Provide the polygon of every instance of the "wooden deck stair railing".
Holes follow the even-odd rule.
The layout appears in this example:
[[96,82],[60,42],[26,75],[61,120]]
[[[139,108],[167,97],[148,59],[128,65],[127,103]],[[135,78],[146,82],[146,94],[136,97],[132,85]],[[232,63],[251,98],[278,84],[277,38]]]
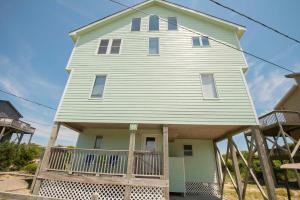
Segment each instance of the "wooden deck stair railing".
[[146,176],[157,177],[161,177],[163,174],[162,170],[163,170],[162,154],[158,152],[142,151],[135,151],[134,154],[135,159],[134,160],[134,175]]
[[101,174],[122,175],[126,174],[128,158],[128,150],[114,150],[92,149],[69,148],[61,147],[52,147],[50,153],[50,157],[47,170],[58,171],[64,171],[70,173],[84,173]]
[[295,111],[281,110],[283,111],[275,110],[259,117],[259,121],[262,128],[264,128],[273,125],[277,125],[281,124],[286,125],[300,125],[300,113]]
[[0,118],[0,127],[2,126],[11,127],[22,131],[27,133],[31,134],[35,132],[35,128],[31,127],[30,124],[27,123],[20,120],[18,120],[7,118]]

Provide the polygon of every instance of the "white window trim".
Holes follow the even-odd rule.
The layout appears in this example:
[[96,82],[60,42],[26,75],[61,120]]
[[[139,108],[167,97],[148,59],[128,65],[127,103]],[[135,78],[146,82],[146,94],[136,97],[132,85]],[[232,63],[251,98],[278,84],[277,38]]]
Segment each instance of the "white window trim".
[[[98,39],[98,43],[95,53],[95,55],[100,56],[118,56],[122,54],[123,38],[100,38]],[[118,54],[112,54],[110,53],[111,49],[112,41],[115,39],[121,39],[120,48],[120,49]],[[109,40],[109,41],[106,54],[98,54],[98,50],[100,46],[101,40]]]
[[[216,82],[215,75],[215,73],[210,72],[206,72],[204,73],[200,73],[199,76],[201,86],[202,90],[202,96],[204,100],[220,100],[220,97],[218,89]],[[212,74],[213,76],[214,83],[216,91],[217,97],[215,98],[211,98],[205,97],[203,90],[203,86],[202,77],[201,75],[206,75],[208,74]]]
[[[160,38],[158,37],[148,37],[148,56],[160,56]],[[150,38],[157,38],[158,40],[158,54],[150,54]]]
[[[106,88],[107,81],[108,79],[108,75],[106,74],[95,74],[94,76],[93,83],[91,87],[89,96],[88,100],[90,100],[103,101]],[[103,76],[107,77],[105,79],[105,84],[103,90],[102,97],[92,97],[92,94],[96,79],[97,76]]]
[[159,146],[161,145],[160,137],[159,136],[161,135],[157,134],[142,134],[141,139],[141,150],[145,150],[146,145],[145,142],[146,138],[149,137],[154,137],[156,140],[157,141],[156,146],[156,151],[154,152],[159,152],[160,148],[159,150]]
[[[178,18],[175,16],[168,16],[167,19],[167,31],[178,31],[179,29],[179,24],[178,26],[179,22],[178,24]],[[169,26],[169,19],[168,21],[169,17],[175,17],[177,22],[177,28],[175,29],[169,30],[168,24]]]
[[[192,36],[191,39],[191,44],[193,48],[204,48],[211,47],[211,43],[209,39],[209,38],[208,37],[209,42],[209,45],[205,45],[205,47],[202,42],[202,37],[207,37],[209,36],[203,35],[201,36]],[[194,37],[198,37],[199,38],[200,46],[194,46],[193,43],[193,39]]]

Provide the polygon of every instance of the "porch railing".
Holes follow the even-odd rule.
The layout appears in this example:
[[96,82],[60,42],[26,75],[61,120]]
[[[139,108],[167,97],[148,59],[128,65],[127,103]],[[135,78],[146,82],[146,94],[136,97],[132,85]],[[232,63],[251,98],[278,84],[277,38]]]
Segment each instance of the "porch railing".
[[260,117],[259,118],[260,125],[263,127],[265,127],[276,124],[282,124],[291,125],[300,124],[300,114],[299,112],[291,111],[273,111],[271,112],[266,114]]
[[162,158],[162,154],[157,152],[141,151],[135,151],[134,154],[134,173],[135,175],[148,176],[162,176],[163,166]]
[[86,173],[103,174],[107,174],[122,175],[126,174],[127,169],[128,155],[128,151],[124,150],[116,150],[84,149],[74,148],[56,147],[52,147],[51,150],[50,157],[48,165],[48,170],[62,171],[71,172]]

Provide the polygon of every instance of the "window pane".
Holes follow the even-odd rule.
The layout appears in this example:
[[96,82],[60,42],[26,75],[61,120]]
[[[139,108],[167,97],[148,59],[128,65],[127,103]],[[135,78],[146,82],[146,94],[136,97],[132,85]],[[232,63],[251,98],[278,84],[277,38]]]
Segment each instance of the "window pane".
[[96,78],[93,89],[91,96],[93,98],[101,98],[103,96],[103,92],[106,80],[106,76],[96,76]]
[[97,149],[101,149],[101,145],[103,137],[101,136],[96,136],[96,138],[94,148]]
[[187,156],[192,156],[193,154],[192,145],[184,145],[184,155]]
[[201,74],[202,83],[203,93],[204,97],[207,98],[217,98],[217,93],[214,79],[213,74]]
[[168,17],[168,30],[177,30],[177,18],[175,17]]
[[140,31],[140,28],[141,18],[133,18],[132,21],[131,31]]
[[98,54],[106,54],[109,41],[110,40],[105,39],[103,40],[101,40],[100,45],[98,50]]
[[208,37],[203,36],[202,39],[202,45],[205,46],[209,46],[209,42]]
[[199,37],[194,37],[192,38],[193,46],[200,46],[200,42]]
[[111,52],[109,53],[114,54],[119,54],[121,42],[121,39],[115,39],[112,41]]
[[147,137],[146,140],[146,150],[151,151],[155,151],[156,147],[156,141],[155,137]]
[[153,16],[150,16],[149,23],[149,30],[159,30],[159,20],[158,16],[155,15],[151,15]]
[[159,38],[149,38],[149,54],[159,54]]

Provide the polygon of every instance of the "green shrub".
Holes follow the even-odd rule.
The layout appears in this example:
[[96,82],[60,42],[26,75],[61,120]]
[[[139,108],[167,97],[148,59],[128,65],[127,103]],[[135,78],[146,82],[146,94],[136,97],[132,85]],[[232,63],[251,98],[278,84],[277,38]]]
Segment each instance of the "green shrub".
[[16,145],[13,143],[7,142],[3,142],[5,143],[0,144],[0,171],[6,171],[12,166],[17,153]]
[[31,163],[22,168],[22,170],[28,173],[33,174],[34,174],[37,168],[37,163]]

